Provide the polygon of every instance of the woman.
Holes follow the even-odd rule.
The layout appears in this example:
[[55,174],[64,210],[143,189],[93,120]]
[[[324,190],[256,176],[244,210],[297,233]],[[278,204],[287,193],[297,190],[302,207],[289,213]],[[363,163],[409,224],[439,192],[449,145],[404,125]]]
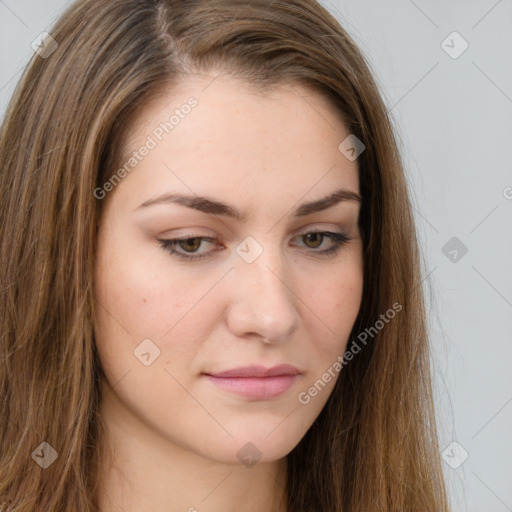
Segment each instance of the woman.
[[2,367],[0,510],[294,511],[448,511],[439,455],[429,372],[428,344],[416,238],[402,165],[385,107],[363,56],[336,20],[314,0],[272,1],[81,0],[67,10],[38,49],[13,97],[2,127],[0,149]]

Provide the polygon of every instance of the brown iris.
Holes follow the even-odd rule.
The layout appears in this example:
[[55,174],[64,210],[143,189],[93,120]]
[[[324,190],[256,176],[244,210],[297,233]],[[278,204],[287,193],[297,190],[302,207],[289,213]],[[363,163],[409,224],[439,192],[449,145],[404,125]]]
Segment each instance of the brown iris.
[[[315,244],[315,240],[319,242],[317,245],[313,245],[313,248],[315,248],[322,244],[321,243],[323,239],[323,234],[321,233],[310,233],[306,235],[303,236],[306,240],[306,244],[309,242],[313,241],[313,244]],[[308,247],[312,247],[310,246],[308,245]]]
[[192,238],[186,239],[179,241],[179,244],[184,250],[194,252],[200,247],[201,242],[201,238],[199,237],[196,237]]

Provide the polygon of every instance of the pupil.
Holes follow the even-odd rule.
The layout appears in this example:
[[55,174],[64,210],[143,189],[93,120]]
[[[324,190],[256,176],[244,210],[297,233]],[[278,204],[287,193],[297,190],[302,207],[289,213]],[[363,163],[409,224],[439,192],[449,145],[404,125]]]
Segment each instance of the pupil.
[[316,244],[315,246],[315,236],[317,239],[317,241],[321,242],[322,233],[311,233],[307,235],[306,235],[308,242],[310,242],[312,237],[313,239],[313,243],[314,247],[316,247],[320,244]]
[[[197,243],[199,239],[196,237],[197,238],[193,238],[187,239],[181,242],[181,243],[185,245],[187,247],[182,247],[185,249],[195,250],[197,249],[199,244]],[[195,244],[189,242],[195,242],[193,241],[197,242]]]

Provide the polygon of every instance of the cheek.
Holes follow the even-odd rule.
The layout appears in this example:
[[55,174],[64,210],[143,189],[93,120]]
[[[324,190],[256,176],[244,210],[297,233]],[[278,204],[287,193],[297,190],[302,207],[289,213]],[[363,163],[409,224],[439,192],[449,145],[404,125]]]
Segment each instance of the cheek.
[[310,299],[311,309],[315,314],[307,314],[310,321],[308,331],[309,346],[307,347],[309,366],[310,370],[301,386],[298,401],[315,414],[319,414],[329,397],[339,376],[344,353],[349,341],[349,337],[360,308],[362,296],[362,274],[354,268],[354,272],[344,272],[337,276],[331,275],[329,281],[330,285],[316,290]]
[[351,329],[360,308],[362,297],[362,289],[363,285],[361,273],[355,272],[353,273],[345,273],[338,279],[330,278],[328,286],[320,287],[314,291],[311,300],[312,308],[331,330],[340,335]]
[[196,293],[181,272],[168,273],[165,263],[165,255],[158,255],[158,249],[141,250],[140,246],[128,247],[124,244],[121,251],[107,243],[103,248],[102,256],[98,263],[98,269],[96,275],[97,300],[103,308],[105,314],[111,314],[111,321],[117,321],[134,339],[153,336],[160,337],[172,328],[193,304]]
[[139,366],[132,354],[145,339],[151,340],[160,351],[160,356],[154,362],[153,368],[165,365],[173,374],[180,375],[193,359],[202,342],[213,328],[219,314],[217,304],[209,300],[204,300],[204,296],[218,278],[214,276],[194,280],[190,275],[167,263],[165,255],[153,254],[131,251],[109,252],[105,246],[104,256],[99,263],[96,275],[98,309],[96,328],[97,345],[104,366],[111,366],[112,371],[121,372],[122,368]]
[[316,288],[309,302],[315,315],[309,315],[311,322],[310,331],[317,357],[319,369],[332,364],[338,356],[343,354],[361,305],[363,284],[362,273],[356,266],[351,272],[347,271],[340,272],[339,276],[331,276],[329,285]]

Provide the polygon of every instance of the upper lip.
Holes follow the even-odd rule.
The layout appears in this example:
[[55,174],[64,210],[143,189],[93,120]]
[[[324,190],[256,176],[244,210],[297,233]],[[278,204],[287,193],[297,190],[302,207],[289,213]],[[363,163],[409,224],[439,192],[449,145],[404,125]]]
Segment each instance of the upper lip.
[[263,366],[249,366],[236,368],[219,372],[210,372],[205,374],[215,377],[235,378],[236,377],[266,377],[288,375],[296,375],[301,372],[294,366],[286,364],[279,365],[267,368]]

